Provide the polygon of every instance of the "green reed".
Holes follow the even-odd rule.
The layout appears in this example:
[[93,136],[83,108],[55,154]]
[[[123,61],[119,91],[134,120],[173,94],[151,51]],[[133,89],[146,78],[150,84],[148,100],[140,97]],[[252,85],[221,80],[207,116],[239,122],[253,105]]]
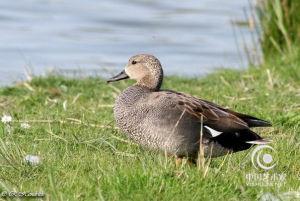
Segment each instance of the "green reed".
[[300,13],[299,15],[300,7],[300,1],[296,0],[265,0],[260,3],[258,10],[258,15],[260,20],[262,31],[262,39],[261,44],[263,53],[265,58],[270,58],[274,53],[278,53],[282,55],[287,53],[291,53],[294,46],[299,46],[300,38]]

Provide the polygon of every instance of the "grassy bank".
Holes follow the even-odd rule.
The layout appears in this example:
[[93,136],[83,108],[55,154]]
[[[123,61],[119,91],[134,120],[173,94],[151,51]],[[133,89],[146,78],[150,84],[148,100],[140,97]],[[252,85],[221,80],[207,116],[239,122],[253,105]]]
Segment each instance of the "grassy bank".
[[[213,101],[224,106],[228,106],[238,111],[251,114],[264,119],[270,120],[274,126],[270,128],[256,129],[261,135],[274,141],[271,145],[277,152],[277,166],[269,171],[260,171],[255,169],[250,161],[251,150],[212,160],[206,174],[204,170],[196,167],[184,166],[180,168],[175,168],[173,159],[144,149],[129,141],[115,126],[112,113],[112,105],[118,93],[131,83],[125,81],[112,85],[107,85],[102,79],[95,79],[73,80],[55,77],[41,78],[36,78],[29,83],[0,89],[0,114],[12,115],[12,122],[0,124],[0,191],[45,192],[47,200],[235,200],[252,200],[257,199],[263,194],[267,192],[277,195],[291,191],[300,191],[300,143],[299,139],[300,135],[300,78],[299,71],[300,65],[297,55],[286,58],[279,58],[259,68],[250,68],[246,71],[241,72],[228,70],[218,72],[201,79],[190,79],[175,77],[166,77],[163,87],[184,92]],[[250,185],[246,175],[267,174],[271,175],[282,174],[287,176],[282,180],[273,182],[271,186]],[[26,154],[38,155],[43,159],[39,165],[35,166],[24,163],[24,158]],[[26,127],[22,122],[29,123]]]

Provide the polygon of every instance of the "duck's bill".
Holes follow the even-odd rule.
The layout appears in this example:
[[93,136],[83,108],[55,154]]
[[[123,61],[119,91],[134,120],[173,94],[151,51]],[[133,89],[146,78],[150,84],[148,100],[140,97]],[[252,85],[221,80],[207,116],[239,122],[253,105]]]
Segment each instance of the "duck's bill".
[[113,82],[125,79],[128,79],[129,77],[126,73],[124,69],[122,72],[121,72],[117,75],[107,80],[107,83]]

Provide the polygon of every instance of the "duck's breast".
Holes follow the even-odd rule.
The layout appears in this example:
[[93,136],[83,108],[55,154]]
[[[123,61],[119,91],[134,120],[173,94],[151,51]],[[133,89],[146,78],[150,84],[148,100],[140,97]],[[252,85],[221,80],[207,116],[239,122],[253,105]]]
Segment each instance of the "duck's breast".
[[124,90],[117,98],[115,102],[114,109],[114,115],[116,122],[117,126],[131,138],[138,134],[136,133],[140,133],[144,130],[143,129],[140,125],[143,120],[146,116],[145,114],[146,110],[143,108],[141,108],[141,103],[143,98],[150,92],[147,89],[135,86],[133,86]]

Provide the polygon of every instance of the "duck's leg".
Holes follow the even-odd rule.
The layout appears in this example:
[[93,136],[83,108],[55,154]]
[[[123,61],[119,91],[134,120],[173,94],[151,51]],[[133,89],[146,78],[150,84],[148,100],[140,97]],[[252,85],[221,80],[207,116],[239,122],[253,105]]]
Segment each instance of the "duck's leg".
[[174,157],[176,157],[175,162],[176,167],[180,167],[182,165],[183,159],[182,157],[176,156]]
[[197,160],[194,158],[188,158],[187,163],[188,161],[188,164],[193,166],[197,164]]

